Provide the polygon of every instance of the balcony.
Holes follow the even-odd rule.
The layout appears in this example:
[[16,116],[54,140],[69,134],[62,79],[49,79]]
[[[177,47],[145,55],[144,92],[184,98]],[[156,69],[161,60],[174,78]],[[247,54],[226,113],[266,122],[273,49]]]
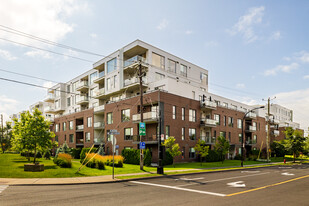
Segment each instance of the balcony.
[[81,105],[85,105],[89,103],[89,100],[88,96],[79,96],[79,98],[77,100],[76,104]]
[[66,111],[60,107],[54,108],[56,107],[47,106],[49,107],[47,107],[44,109],[45,113],[56,114],[60,113],[64,111]]
[[199,138],[207,143],[205,144],[215,144],[216,142],[216,137],[202,136]]
[[76,127],[76,131],[83,131],[84,129],[84,125],[77,125]]
[[145,62],[146,62],[146,59],[141,56],[137,55],[129,59],[124,61],[124,68],[131,67],[137,66],[136,65],[140,62],[138,61]]
[[[146,123],[157,123],[159,118],[157,112],[145,112],[147,113],[143,113],[143,121]],[[132,119],[133,123],[139,123],[141,119],[141,114],[136,114],[132,116]]]
[[280,121],[276,119],[270,119],[270,124],[277,125],[279,125]]
[[104,137],[95,137],[94,140],[94,144],[98,144],[96,145],[104,143]]
[[100,88],[102,89],[95,90],[94,93],[94,98],[99,99],[103,98],[105,95],[105,88]]
[[100,83],[104,82],[105,76],[105,72],[103,71],[101,72],[100,72],[98,76],[93,82],[96,83]]
[[205,119],[201,119],[200,122],[200,126],[207,127],[216,127],[218,123],[218,121],[213,119],[203,118]]
[[209,109],[214,110],[218,107],[217,106],[216,102],[211,101],[207,100],[203,102],[201,102],[201,108],[204,109]]
[[94,114],[104,114],[105,106],[106,105],[99,105],[101,106],[94,107]]
[[80,138],[77,138],[76,141],[76,145],[79,146],[83,146],[84,144],[84,139]]
[[105,126],[104,122],[95,122],[94,125],[94,129],[104,129],[105,127]]
[[48,93],[54,94],[54,89],[49,88],[48,91]]
[[48,94],[44,99],[45,103],[46,102],[54,103],[55,98],[53,94]]
[[248,132],[256,132],[256,126],[254,126],[250,125],[246,127],[245,131]]
[[258,116],[254,113],[252,112],[249,112],[246,116],[245,118],[248,119],[254,119]]
[[[123,89],[127,90],[128,91],[133,91],[139,89],[140,85],[139,78],[135,77],[134,77],[130,79],[125,79],[123,85]],[[147,88],[148,83],[147,82],[147,78],[143,77],[142,80],[142,86],[145,88]]]
[[[158,144],[158,137],[160,136],[154,135],[146,136],[148,135],[144,136],[143,136],[141,140],[147,144]],[[133,140],[132,138],[133,144],[139,144],[140,140],[140,136],[138,135],[133,135]]]
[[79,84],[77,84],[76,90],[79,91],[83,92],[87,92],[89,88],[88,81],[80,81]]
[[247,145],[252,145],[256,144],[256,140],[249,139],[245,142],[246,144]]
[[274,136],[279,136],[280,133],[279,130],[273,130],[272,133]]

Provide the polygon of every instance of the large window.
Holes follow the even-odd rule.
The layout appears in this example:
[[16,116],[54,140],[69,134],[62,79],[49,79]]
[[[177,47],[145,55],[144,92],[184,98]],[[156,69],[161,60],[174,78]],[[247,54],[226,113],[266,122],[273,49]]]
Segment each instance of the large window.
[[70,134],[69,137],[69,143],[74,143],[74,134]]
[[67,106],[71,106],[71,98],[69,96],[67,99]]
[[171,72],[176,73],[176,62],[172,60],[169,59],[168,61],[169,65],[168,66],[168,70]]
[[241,119],[237,119],[237,128],[240,129],[242,128],[242,120]]
[[97,72],[93,72],[95,73],[90,74],[90,85],[94,83],[92,82],[98,77],[98,73]]
[[107,141],[111,141],[114,136],[112,135],[114,134],[110,134],[110,130],[107,130]]
[[201,72],[200,74],[200,78],[201,82],[203,85],[207,85],[208,83],[208,75],[205,73]]
[[216,121],[217,125],[220,125],[220,115],[218,114],[214,114],[214,120]]
[[182,130],[182,140],[185,140],[185,127],[183,127]]
[[59,124],[56,124],[55,127],[55,132],[59,132]]
[[117,59],[115,58],[107,62],[107,73],[109,73],[115,70],[116,70],[117,64]]
[[192,147],[190,147],[189,152],[189,157],[190,159],[194,159],[195,157],[195,149]]
[[121,118],[122,122],[125,122],[130,120],[130,109],[124,109],[126,110],[121,110]]
[[66,131],[66,122],[63,122],[63,131]]
[[182,111],[182,120],[185,120],[185,108],[183,106]]
[[173,106],[172,109],[172,118],[175,119],[176,119],[176,106]]
[[233,117],[228,117],[228,123],[229,127],[233,127],[234,124]]
[[87,127],[92,127],[92,117],[88,117],[87,120]]
[[85,134],[85,138],[86,142],[90,142],[90,137],[91,139],[90,132],[86,132]]
[[163,69],[165,68],[165,58],[162,56],[155,53],[152,53],[152,64],[157,67]]
[[133,128],[125,128],[124,131],[124,140],[133,140]]
[[196,120],[196,110],[190,109],[189,110],[189,121],[191,122],[195,122]]
[[69,129],[72,130],[73,130],[73,121],[70,121],[69,124]]
[[194,128],[189,128],[189,136],[190,140],[196,140],[196,129]]
[[107,124],[113,124],[113,113],[111,112],[109,113],[107,113]]
[[180,74],[183,76],[187,77],[187,66],[180,64]]

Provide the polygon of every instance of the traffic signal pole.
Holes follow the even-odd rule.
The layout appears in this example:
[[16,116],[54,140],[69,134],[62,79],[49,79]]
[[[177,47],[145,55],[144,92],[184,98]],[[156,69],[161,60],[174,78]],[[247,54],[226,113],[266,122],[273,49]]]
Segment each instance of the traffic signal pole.
[[[143,122],[143,96],[142,79],[143,75],[142,70],[141,60],[139,60],[139,72],[140,88],[140,118],[141,116],[140,121]],[[143,170],[143,151],[140,147],[140,170]],[[141,146],[142,139],[142,135],[140,135],[140,144]]]

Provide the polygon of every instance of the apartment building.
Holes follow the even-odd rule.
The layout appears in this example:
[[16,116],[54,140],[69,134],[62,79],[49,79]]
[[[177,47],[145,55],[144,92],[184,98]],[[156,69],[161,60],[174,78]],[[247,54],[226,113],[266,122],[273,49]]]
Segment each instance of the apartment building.
[[194,147],[199,139],[203,139],[212,148],[218,136],[225,136],[231,143],[230,157],[240,154],[242,132],[244,132],[246,152],[259,148],[266,136],[266,119],[262,112],[254,113],[258,110],[250,112],[254,107],[213,94],[208,92],[208,74],[207,70],[142,41],[136,40],[106,57],[93,64],[93,68],[88,71],[65,83],[58,84],[48,90],[48,95],[44,101],[49,104],[44,106],[43,111],[54,116],[53,129],[56,135],[56,140],[60,145],[66,141],[70,147],[88,147],[94,144],[98,146],[103,145],[107,154],[111,153],[111,136],[108,135],[110,130],[117,130],[120,134],[116,135],[118,148],[116,153],[120,153],[123,149],[138,148],[139,137],[138,132],[138,126],[141,116],[140,102],[139,65],[142,70],[142,87],[144,95],[143,100],[144,104],[143,115],[146,126],[146,135],[141,140],[146,142],[146,147],[151,150],[154,163],[157,159],[158,138],[163,133],[165,137],[174,136],[181,149],[182,155],[175,161],[194,161],[196,157]]

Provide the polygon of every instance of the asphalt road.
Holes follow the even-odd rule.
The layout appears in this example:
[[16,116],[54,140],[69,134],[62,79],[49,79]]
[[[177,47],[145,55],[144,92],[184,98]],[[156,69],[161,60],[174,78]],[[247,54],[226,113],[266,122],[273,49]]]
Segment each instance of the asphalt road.
[[250,170],[210,173],[177,176],[126,182],[102,184],[68,185],[64,186],[11,186],[3,188],[2,193],[0,189],[0,206],[13,205],[119,205],[238,205],[275,205],[286,206],[290,205],[297,206],[309,206],[309,165],[303,165],[297,166],[279,166],[268,168],[262,168]]

